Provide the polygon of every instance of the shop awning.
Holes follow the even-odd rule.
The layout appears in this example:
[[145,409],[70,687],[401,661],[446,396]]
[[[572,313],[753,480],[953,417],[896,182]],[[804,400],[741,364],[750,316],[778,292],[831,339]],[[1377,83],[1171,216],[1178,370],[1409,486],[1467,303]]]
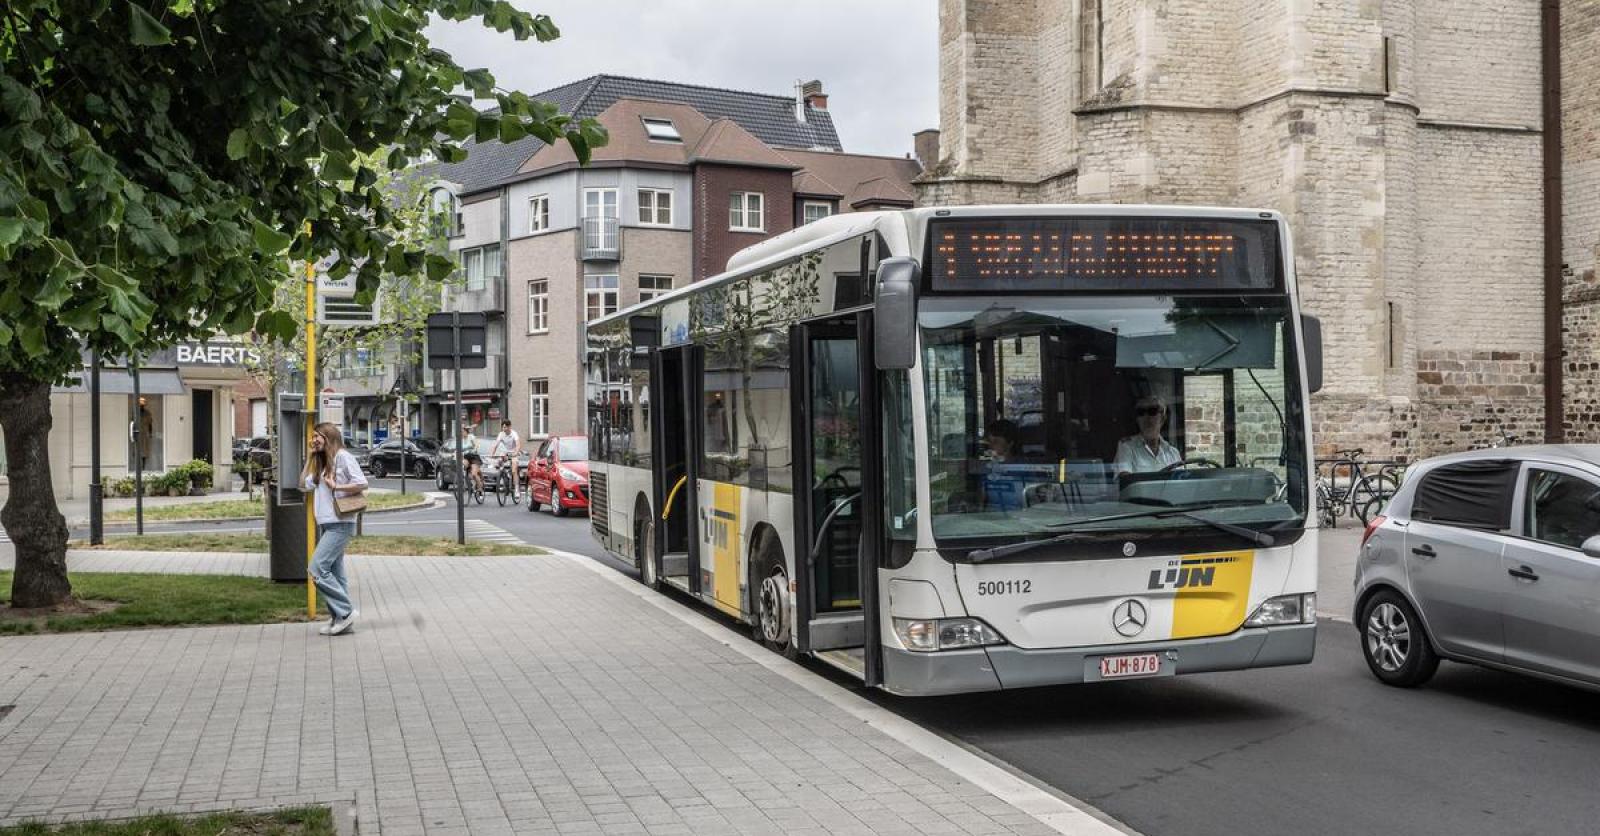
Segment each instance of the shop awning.
[[[139,394],[144,395],[184,395],[187,391],[176,369],[144,369],[139,372]],[[125,369],[110,368],[101,370],[100,384],[101,394],[132,394],[134,390],[132,374]],[[52,388],[52,393],[89,393],[90,372],[86,369],[80,372],[80,379],[76,385],[57,386]]]

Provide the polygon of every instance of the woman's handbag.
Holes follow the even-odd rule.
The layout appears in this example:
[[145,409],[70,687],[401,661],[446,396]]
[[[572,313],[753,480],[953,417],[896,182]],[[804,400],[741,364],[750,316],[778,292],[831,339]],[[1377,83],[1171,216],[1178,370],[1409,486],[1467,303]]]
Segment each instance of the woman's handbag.
[[348,516],[365,510],[368,506],[367,498],[363,492],[358,494],[336,495],[334,499],[335,510],[341,516]]

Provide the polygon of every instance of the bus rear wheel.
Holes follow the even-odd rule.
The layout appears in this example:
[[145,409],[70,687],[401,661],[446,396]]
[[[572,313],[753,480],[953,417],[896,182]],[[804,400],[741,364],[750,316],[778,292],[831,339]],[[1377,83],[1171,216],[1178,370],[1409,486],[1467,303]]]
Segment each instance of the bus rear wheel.
[[648,518],[648,507],[644,506],[645,517],[636,519],[634,542],[635,561],[641,583],[652,589],[659,589],[659,584],[656,574],[653,557],[654,549],[655,527],[652,520]]

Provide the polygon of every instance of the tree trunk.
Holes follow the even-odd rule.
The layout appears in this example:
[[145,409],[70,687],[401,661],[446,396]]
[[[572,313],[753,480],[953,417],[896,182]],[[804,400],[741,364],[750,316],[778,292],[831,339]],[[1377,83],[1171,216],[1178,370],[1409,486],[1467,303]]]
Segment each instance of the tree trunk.
[[49,434],[52,424],[49,384],[16,374],[0,374],[0,427],[3,431],[8,462],[9,498],[0,513],[0,521],[15,546],[16,565],[12,589],[12,607],[23,608],[52,606],[68,600],[72,595],[65,560],[68,529],[55,501],[49,463]]

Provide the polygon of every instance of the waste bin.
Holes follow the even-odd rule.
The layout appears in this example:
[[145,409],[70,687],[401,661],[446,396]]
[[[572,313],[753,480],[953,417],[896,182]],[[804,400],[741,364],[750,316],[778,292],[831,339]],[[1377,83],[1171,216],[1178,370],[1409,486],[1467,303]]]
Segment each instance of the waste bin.
[[275,483],[270,480],[266,483],[265,500],[266,504],[265,529],[269,544],[271,577],[273,581],[304,583],[307,578],[307,546],[305,517],[306,507],[303,502],[288,504],[280,503]]

